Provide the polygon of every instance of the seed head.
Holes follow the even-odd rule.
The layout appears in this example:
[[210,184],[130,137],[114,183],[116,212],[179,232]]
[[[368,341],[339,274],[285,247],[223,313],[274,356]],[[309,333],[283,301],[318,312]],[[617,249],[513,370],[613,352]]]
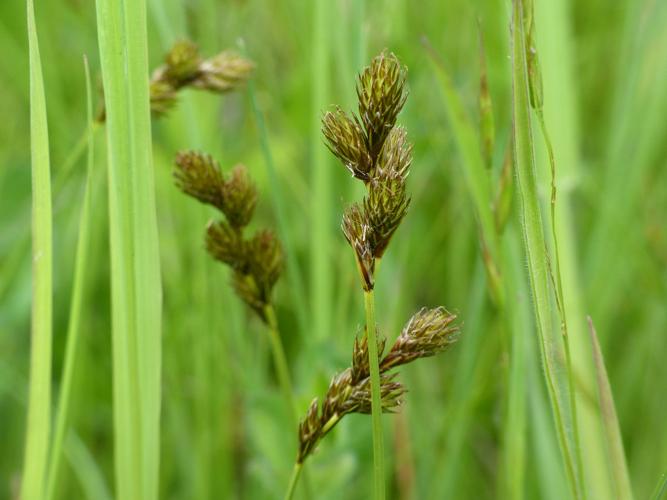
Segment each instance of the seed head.
[[373,229],[370,224],[366,213],[363,208],[358,204],[352,204],[345,210],[342,221],[342,230],[346,239],[354,251],[357,264],[362,280],[362,285],[365,291],[369,291],[373,289],[374,285],[374,278],[375,258],[373,254]]
[[254,68],[254,64],[248,60],[231,51],[224,51],[216,56],[202,62],[199,67],[200,75],[193,83],[193,87],[219,93],[224,93],[239,87],[248,79]]
[[199,67],[202,61],[197,45],[188,40],[182,40],[175,43],[165,57],[165,64],[160,70],[159,79],[166,81],[172,84],[174,88],[178,89],[190,83],[194,80],[199,77],[200,73]]
[[195,151],[184,151],[177,154],[175,163],[177,168],[174,173],[176,185],[186,194],[193,197],[202,203],[211,205],[223,212],[225,211],[224,194],[224,180],[218,163],[214,161],[212,157]]
[[247,170],[245,166],[239,164],[233,168],[229,178],[224,181],[222,189],[223,196],[222,201],[223,211],[232,227],[237,228],[241,228],[247,226],[253,216],[257,201],[257,191],[255,186],[249,178]]
[[395,171],[386,171],[383,175],[375,178],[369,185],[369,193],[363,200],[364,210],[371,229],[371,247],[374,258],[382,257],[393,235],[407,212],[410,201],[406,194],[404,179]]
[[384,51],[373,59],[370,66],[366,67],[358,77],[357,90],[359,114],[366,133],[368,151],[373,159],[377,158],[389,133],[396,123],[396,119],[407,98],[407,91],[405,85],[407,71],[400,63],[394,54]]
[[447,349],[457,340],[459,333],[459,327],[453,324],[457,316],[450,313],[442,307],[432,309],[422,308],[407,323],[391,349],[381,362],[380,370],[385,371],[400,365],[408,363],[416,359],[433,356]]
[[367,150],[365,135],[357,117],[349,115],[337,107],[332,111],[326,113],[322,120],[322,131],[327,140],[327,146],[331,152],[341,160],[355,178],[368,182],[370,178],[373,162]]
[[[369,377],[370,372],[369,363],[368,342],[368,338],[365,333],[361,340],[355,338],[353,349],[351,373],[351,378],[353,383],[357,383],[365,378]],[[377,347],[378,357],[381,358],[385,347],[386,339],[377,334]]]
[[151,111],[155,116],[159,117],[170,111],[175,105],[177,101],[177,94],[175,89],[170,83],[162,81],[150,82],[149,90],[150,100],[150,107]]
[[261,230],[251,239],[244,244],[244,266],[236,270],[233,277],[232,283],[237,294],[266,322],[265,307],[270,304],[272,291],[284,268],[284,260],[282,247],[271,230]]
[[[370,379],[367,377],[357,382],[353,381],[350,367],[332,378],[320,411],[317,397],[313,400],[304,419],[299,423],[299,449],[297,457],[297,462],[302,464],[305,459],[315,448],[318,442],[346,415],[350,413],[371,414],[371,398]],[[404,386],[395,381],[395,375],[382,374],[380,382],[382,411],[386,413],[393,413],[401,404],[401,398],[405,392]]]
[[211,221],[207,226],[206,235],[206,248],[209,254],[215,259],[230,266],[235,270],[243,272],[247,267],[245,245],[238,231],[234,230],[229,224],[223,221],[219,221],[215,222]]
[[[332,378],[320,409],[318,400],[314,399],[299,426],[299,450],[296,461],[301,464],[315,448],[318,442],[348,413],[371,414],[371,396],[368,353],[368,338],[365,334],[362,339],[355,338],[351,366]],[[380,391],[383,412],[390,413],[396,411],[406,390],[396,379],[396,373],[388,373],[394,368],[422,357],[432,356],[443,351],[455,341],[458,334],[458,328],[452,324],[456,317],[441,307],[433,309],[422,309],[411,318],[389,352],[382,358],[385,346],[385,339],[378,336],[378,354],[382,359],[380,363]]]

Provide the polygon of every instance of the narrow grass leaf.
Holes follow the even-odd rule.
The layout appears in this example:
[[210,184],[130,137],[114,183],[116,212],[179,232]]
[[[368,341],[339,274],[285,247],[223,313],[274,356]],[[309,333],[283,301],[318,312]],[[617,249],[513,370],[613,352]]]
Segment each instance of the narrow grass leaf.
[[499,246],[493,214],[491,210],[491,192],[489,184],[489,175],[482,152],[482,145],[477,135],[477,130],[468,116],[461,100],[443,63],[428,42],[424,38],[423,43],[426,48],[440,85],[440,89],[445,103],[445,110],[451,127],[458,145],[462,161],[462,169],[465,179],[475,210],[482,237],[482,250],[491,287],[497,303],[502,304],[504,300],[498,272],[498,264],[500,256]]
[[651,500],[662,500],[667,492],[667,473],[663,473],[652,495],[651,496]]
[[513,105],[513,132],[517,181],[521,204],[521,215],[531,288],[545,376],[566,471],[572,494],[577,498],[585,498],[585,492],[580,471],[581,467],[574,432],[576,424],[571,399],[568,368],[565,364],[566,357],[559,332],[554,329],[553,320],[555,312],[549,286],[549,261],[537,187],[537,179],[531,123],[528,78],[523,20],[523,0],[514,0],[513,5],[512,36]]
[[32,191],[32,312],[29,396],[26,439],[21,494],[22,500],[40,500],[44,493],[50,433],[51,407],[52,317],[52,215],[49,143],[45,96],[40,55],[37,36],[33,0],[27,0],[27,9],[30,83],[30,120]]
[[94,136],[92,132],[94,128],[90,76],[87,58],[84,57],[84,64],[86,81],[87,115],[89,131],[86,135],[88,139],[87,168],[86,180],[83,203],[81,210],[78,239],[77,243],[72,294],[70,306],[63,372],[56,416],[53,442],[50,452],[46,498],[50,500],[54,498],[60,466],[63,454],[63,445],[69,424],[69,414],[74,371],[80,340],[80,325],[81,321],[85,279],[88,272],[88,258],[90,245],[91,211],[93,188]]
[[630,479],[626,461],[621,432],[617,416],[610,384],[596,331],[590,316],[588,320],[593,356],[595,364],[601,416],[606,438],[609,456],[609,460],[612,465],[612,476],[614,483],[616,499],[633,499]]

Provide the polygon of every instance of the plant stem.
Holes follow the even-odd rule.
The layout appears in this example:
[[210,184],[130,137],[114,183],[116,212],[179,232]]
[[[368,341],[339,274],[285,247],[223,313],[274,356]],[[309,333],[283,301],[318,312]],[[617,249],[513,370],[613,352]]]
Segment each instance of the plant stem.
[[272,354],[278,377],[278,381],[286,403],[288,407],[291,420],[294,428],[298,425],[298,420],[291,382],[290,379],[289,367],[282,342],[280,338],[275,310],[271,304],[264,307],[268,326],[269,339],[271,343]]
[[[264,310],[268,325],[269,336],[272,350],[272,354],[278,377],[279,383],[285,402],[289,408],[289,413],[291,421],[291,428],[297,429],[299,423],[294,396],[293,390],[290,378],[289,366],[279,332],[277,320],[274,307],[271,305],[267,305]],[[312,498],[309,478],[304,472],[304,488],[306,498]],[[298,479],[302,464],[299,464],[299,473],[292,477],[290,484],[290,488],[294,488]]]
[[301,463],[295,462],[287,491],[285,495],[285,500],[292,500],[300,474],[302,467]]
[[364,298],[366,317],[366,329],[368,337],[368,347],[371,385],[371,411],[373,438],[374,454],[374,498],[377,500],[383,500],[385,496],[384,473],[384,451],[383,438],[379,364],[377,348],[377,338],[376,334],[374,294],[374,290],[364,291]]

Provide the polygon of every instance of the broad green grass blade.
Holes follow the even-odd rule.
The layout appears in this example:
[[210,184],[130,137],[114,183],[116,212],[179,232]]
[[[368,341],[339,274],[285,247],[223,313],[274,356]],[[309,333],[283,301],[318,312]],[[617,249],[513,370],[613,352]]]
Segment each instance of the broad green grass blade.
[[111,262],[115,456],[116,478],[116,495],[121,499],[150,500],[158,497],[161,336],[161,288],[154,186],[149,105],[146,24],[146,7],[144,1],[118,2],[111,0],[98,0],[96,4],[99,44],[107,114]]
[[632,500],[633,496],[629,474],[627,467],[622,437],[609,380],[607,374],[604,360],[593,323],[589,316],[590,335],[596,371],[601,417],[606,436],[609,458],[612,468],[612,476],[615,488],[615,498]]
[[88,271],[88,259],[90,243],[91,209],[93,194],[93,175],[94,149],[92,97],[88,59],[84,57],[84,62],[86,82],[87,114],[89,131],[86,135],[88,139],[87,168],[86,181],[83,203],[81,210],[75,265],[74,281],[70,306],[65,356],[61,386],[56,416],[53,442],[50,452],[46,496],[48,500],[54,498],[63,452],[63,445],[67,432],[69,421],[72,385],[75,365],[80,342],[80,328],[85,279]]
[[555,310],[549,285],[550,267],[538,193],[530,108],[522,0],[514,0],[513,5],[512,37],[513,105],[514,112],[513,133],[516,171],[521,208],[521,215],[531,288],[545,376],[566,471],[572,494],[577,498],[585,498],[585,492],[580,471],[581,467],[578,448],[573,431],[577,423],[574,417],[575,412],[571,402],[571,389],[568,385],[569,376],[563,344],[558,331],[554,327]]
[[41,500],[44,494],[51,419],[52,306],[52,219],[49,144],[44,85],[36,27],[33,0],[27,0],[27,9],[30,77],[30,126],[32,173],[32,319],[29,396],[26,439],[21,494],[22,500]]

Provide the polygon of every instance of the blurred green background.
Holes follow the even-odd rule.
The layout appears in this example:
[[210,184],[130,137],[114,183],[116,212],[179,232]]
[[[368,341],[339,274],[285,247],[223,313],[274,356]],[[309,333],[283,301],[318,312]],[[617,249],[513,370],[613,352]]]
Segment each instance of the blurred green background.
[[[203,230],[213,212],[189,201],[172,185],[172,161],[177,150],[193,148],[212,153],[226,169],[244,162],[259,185],[259,225],[276,227],[293,252],[291,266],[276,290],[277,310],[301,411],[326,389],[330,376],[349,365],[353,338],[363,323],[363,303],[352,255],[338,227],[344,205],[361,197],[360,189],[326,149],[319,128],[320,115],[332,102],[353,109],[355,75],[377,53],[387,47],[408,67],[409,98],[400,119],[415,147],[408,187],[413,203],[383,262],[377,286],[377,316],[381,331],[392,339],[418,307],[443,305],[460,315],[464,335],[449,353],[405,368],[401,376],[409,391],[401,414],[384,418],[391,498],[504,498],[504,483],[514,467],[525,471],[518,480],[525,498],[568,498],[567,490],[541,371],[520,232],[511,230],[506,245],[520,277],[510,302],[521,304],[526,373],[517,386],[525,399],[525,453],[518,464],[505,463],[509,347],[499,314],[488,294],[475,216],[437,79],[420,40],[425,35],[444,61],[474,123],[478,123],[479,31],[484,35],[495,126],[494,179],[507,151],[511,134],[510,1],[388,1],[148,0],[151,69],[158,65],[173,42],[189,37],[207,57],[227,48],[242,49],[257,64],[251,88],[267,132],[262,136],[247,88],[221,97],[187,90],[172,113],[154,123],[153,132],[164,303],[161,498],[281,498],[291,470],[295,435],[277,388],[264,328],[230,292],[227,271],[204,254]],[[564,235],[566,296],[578,302],[578,323],[591,314],[598,331],[616,403],[636,498],[647,498],[667,468],[667,139],[667,3],[659,0],[537,0],[536,33],[544,78],[546,120],[555,148]],[[0,2],[0,245],[0,498],[13,498],[21,470],[25,425],[30,323],[30,218],[29,89],[25,4],[17,0]],[[54,196],[54,391],[59,388],[85,169],[83,156],[75,156],[86,127],[83,55],[88,55],[96,88],[101,88],[94,4],[80,0],[36,1],[36,13],[46,88]],[[92,248],[84,302],[82,345],[76,364],[72,421],[58,498],[112,498],[113,470],[109,265],[104,133],[98,130]],[[344,420],[306,463],[316,498],[370,498],[372,459],[370,417],[353,415]],[[270,184],[262,139],[266,139],[280,182]],[[540,145],[541,194],[548,199],[547,159]],[[278,227],[276,196],[284,202],[286,224]],[[509,226],[519,228],[516,202]]]

